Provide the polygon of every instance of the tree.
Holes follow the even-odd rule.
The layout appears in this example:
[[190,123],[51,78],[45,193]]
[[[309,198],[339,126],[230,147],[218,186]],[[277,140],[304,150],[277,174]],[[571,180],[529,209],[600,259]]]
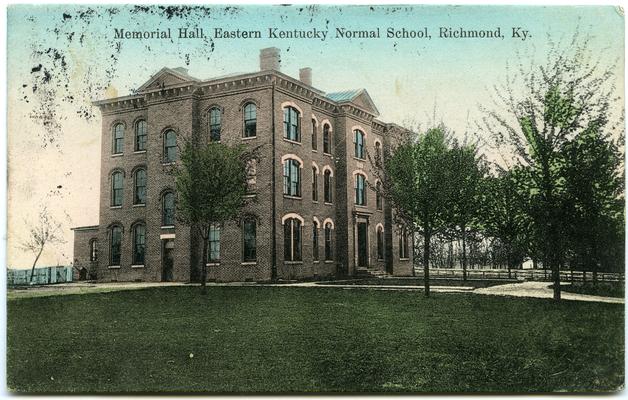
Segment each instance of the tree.
[[570,221],[573,221],[567,232],[570,248],[576,259],[573,263],[580,263],[583,269],[593,271],[593,282],[597,283],[597,274],[604,258],[603,254],[610,249],[616,255],[623,246],[623,214],[624,210],[623,189],[622,158],[617,144],[595,126],[590,126],[564,145],[562,150],[565,161],[562,165],[561,175],[565,178],[566,203]]
[[202,239],[202,256],[199,261],[201,274],[200,279],[203,294],[206,290],[208,246],[210,228],[215,224],[222,224],[231,220],[238,220],[249,199],[245,198],[250,171],[249,165],[255,158],[255,151],[247,150],[243,145],[231,146],[216,142],[202,144],[186,141],[181,151],[180,162],[174,171],[177,194],[177,219],[186,225],[190,226]]
[[569,46],[562,48],[555,44],[545,65],[530,67],[522,61],[517,74],[504,85],[495,87],[494,94],[503,110],[489,110],[485,108],[486,114],[481,126],[489,132],[499,147],[509,147],[518,163],[529,167],[532,199],[535,211],[532,215],[540,236],[542,258],[551,266],[555,300],[560,300],[560,266],[564,263],[566,226],[572,223],[564,213],[563,204],[565,191],[564,180],[561,175],[562,147],[579,133],[591,129],[604,129],[608,122],[609,110],[615,100],[612,67],[601,70],[599,60],[594,60],[588,48],[588,40],[580,40],[576,35]]
[[469,229],[476,225],[480,206],[480,184],[485,173],[485,169],[475,144],[461,144],[454,140],[451,148],[448,152],[448,172],[450,176],[448,182],[450,187],[447,218],[453,235],[462,241],[462,254],[461,258],[463,271],[463,280],[467,280],[467,240]]
[[29,230],[29,237],[21,243],[19,247],[23,250],[31,252],[35,255],[35,258],[31,270],[30,282],[33,282],[34,273],[36,265],[44,249],[47,244],[60,244],[65,243],[61,229],[61,224],[56,221],[50,214],[46,206],[44,206],[40,211],[38,217],[38,221],[31,226]]
[[448,145],[448,140],[445,128],[441,126],[431,129],[415,138],[409,138],[398,145],[384,161],[382,169],[376,173],[382,184],[382,194],[389,202],[400,220],[411,227],[411,231],[422,236],[423,240],[423,259],[425,294],[428,297],[430,293],[429,276],[430,246],[431,238],[445,228],[445,213],[449,194],[447,157]]
[[[527,213],[525,195],[521,193],[522,180],[523,172],[521,168],[514,168],[508,171],[500,170],[498,176],[490,176],[483,179],[482,190],[483,195],[482,204],[482,213],[483,229],[486,235],[496,238],[505,251],[509,278],[511,277],[511,271],[518,262],[522,261],[527,249],[527,243],[530,239],[530,220]],[[527,192],[524,185],[523,193]]]

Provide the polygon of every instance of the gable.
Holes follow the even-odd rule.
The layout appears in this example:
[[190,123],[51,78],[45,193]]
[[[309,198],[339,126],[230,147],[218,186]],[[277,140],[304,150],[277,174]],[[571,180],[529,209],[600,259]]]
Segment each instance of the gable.
[[179,84],[193,80],[193,78],[185,79],[184,76],[168,68],[164,68],[152,77],[137,90],[140,91],[155,89],[171,86]]
[[352,102],[364,109],[376,115],[380,115],[378,111],[372,100],[366,91],[367,90],[362,90],[357,96],[352,99]]

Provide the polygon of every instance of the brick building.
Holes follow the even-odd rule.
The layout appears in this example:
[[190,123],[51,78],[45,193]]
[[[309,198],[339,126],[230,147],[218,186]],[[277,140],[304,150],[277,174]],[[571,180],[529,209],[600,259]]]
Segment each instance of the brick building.
[[86,274],[102,281],[190,281],[198,277],[197,265],[202,252],[200,240],[189,227],[178,224],[174,215],[176,197],[173,178],[168,172],[169,165],[177,160],[177,138],[205,135],[211,140],[261,146],[261,158],[256,162],[253,194],[257,199],[248,208],[242,221],[214,227],[211,233],[207,263],[209,280],[232,281],[320,278],[330,276],[354,276],[364,272],[377,270],[396,275],[411,275],[411,248],[404,230],[394,224],[391,210],[373,188],[377,184],[368,155],[385,154],[392,133],[400,127],[377,120],[378,111],[365,89],[326,93],[312,87],[311,69],[301,68],[298,80],[281,73],[279,49],[269,48],[260,51],[260,72],[202,80],[189,76],[184,68],[163,68],[132,95],[94,102],[102,113],[102,135],[99,226],[75,228],[74,262],[87,270]]

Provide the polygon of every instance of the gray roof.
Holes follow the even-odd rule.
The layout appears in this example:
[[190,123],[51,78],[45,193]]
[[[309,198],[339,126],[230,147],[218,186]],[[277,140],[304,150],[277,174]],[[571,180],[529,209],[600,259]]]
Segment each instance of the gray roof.
[[330,93],[326,93],[326,97],[334,101],[339,102],[351,101],[352,100],[364,90],[365,89],[351,89],[353,90],[348,90]]

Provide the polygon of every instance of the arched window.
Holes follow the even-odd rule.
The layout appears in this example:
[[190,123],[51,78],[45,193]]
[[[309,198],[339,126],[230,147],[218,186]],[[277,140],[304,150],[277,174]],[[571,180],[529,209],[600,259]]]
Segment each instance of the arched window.
[[314,219],[312,226],[312,250],[313,260],[315,261],[319,261],[319,236],[318,229],[319,231],[319,226],[318,222]]
[[146,174],[146,170],[142,168],[137,170],[134,174],[134,204],[146,204],[146,183],[147,179]]
[[244,137],[255,137],[256,135],[257,120],[256,105],[252,103],[247,103],[244,108]]
[[289,218],[284,221],[284,261],[302,261],[301,248],[301,220],[294,218]]
[[312,169],[312,200],[314,201],[318,201],[318,185],[317,180],[318,172],[317,168],[313,166]]
[[327,222],[324,227],[325,252],[325,260],[328,261],[334,260],[333,259],[332,234],[332,227],[331,223]]
[[384,260],[384,231],[382,226],[378,226],[377,229],[377,256],[378,260]]
[[283,120],[284,127],[284,138],[288,139],[293,141],[300,142],[300,132],[299,113],[297,109],[293,107],[284,107],[284,122]]
[[96,261],[98,260],[98,256],[97,241],[96,239],[92,239],[89,244],[90,250],[90,261]]
[[283,177],[284,181],[283,190],[284,195],[299,197],[301,196],[301,182],[300,169],[301,165],[300,162],[295,159],[287,159],[284,164],[284,172]]
[[376,186],[376,209],[378,210],[382,210],[382,203],[381,186],[382,186],[380,181],[377,181]]
[[141,120],[136,123],[135,130],[135,151],[146,151],[147,129],[147,124],[145,120]]
[[366,195],[366,177],[361,174],[355,174],[355,204],[358,205],[364,206],[367,204]]
[[123,175],[121,171],[117,171],[112,174],[111,179],[111,206],[121,206],[123,199]]
[[317,124],[315,119],[312,119],[312,150],[317,150]]
[[119,123],[114,126],[113,130],[113,134],[112,153],[115,154],[122,154],[124,145],[124,125],[121,123]]
[[375,144],[375,159],[376,165],[381,165],[382,160],[381,155],[381,145],[379,141],[376,141]]
[[329,170],[325,170],[324,175],[324,202],[327,203],[332,203],[333,200],[332,195],[332,180],[331,171]]
[[146,229],[144,223],[139,223],[133,226],[133,252],[132,263],[135,265],[144,265],[145,259],[146,233]]
[[114,266],[119,266],[121,259],[121,252],[122,232],[122,228],[116,225],[110,228],[110,261],[109,265]]
[[246,162],[247,185],[247,193],[254,193],[256,190],[256,181],[257,163],[257,159],[251,159]]
[[406,259],[409,257],[408,248],[408,243],[407,230],[405,226],[400,227],[399,242],[399,258],[402,259]]
[[365,140],[365,136],[363,132],[357,129],[355,130],[354,131],[354,135],[355,157],[361,159],[365,159],[365,148],[364,144]]
[[176,161],[177,157],[176,138],[176,134],[173,130],[169,130],[164,133],[164,162],[172,162]]
[[209,114],[209,119],[210,141],[220,141],[221,137],[221,110],[215,106],[214,108],[210,109]]
[[327,154],[331,154],[331,140],[330,125],[326,123],[323,127],[323,152]]
[[167,192],[163,195],[162,204],[162,226],[173,226],[175,222],[175,196],[173,192]]
[[209,228],[208,237],[208,241],[207,262],[211,263],[215,263],[220,262],[220,250],[221,230],[221,226],[218,224],[211,224]]
[[256,261],[256,219],[251,216],[247,216],[243,221],[243,227],[242,231],[243,237],[243,262],[252,262]]

